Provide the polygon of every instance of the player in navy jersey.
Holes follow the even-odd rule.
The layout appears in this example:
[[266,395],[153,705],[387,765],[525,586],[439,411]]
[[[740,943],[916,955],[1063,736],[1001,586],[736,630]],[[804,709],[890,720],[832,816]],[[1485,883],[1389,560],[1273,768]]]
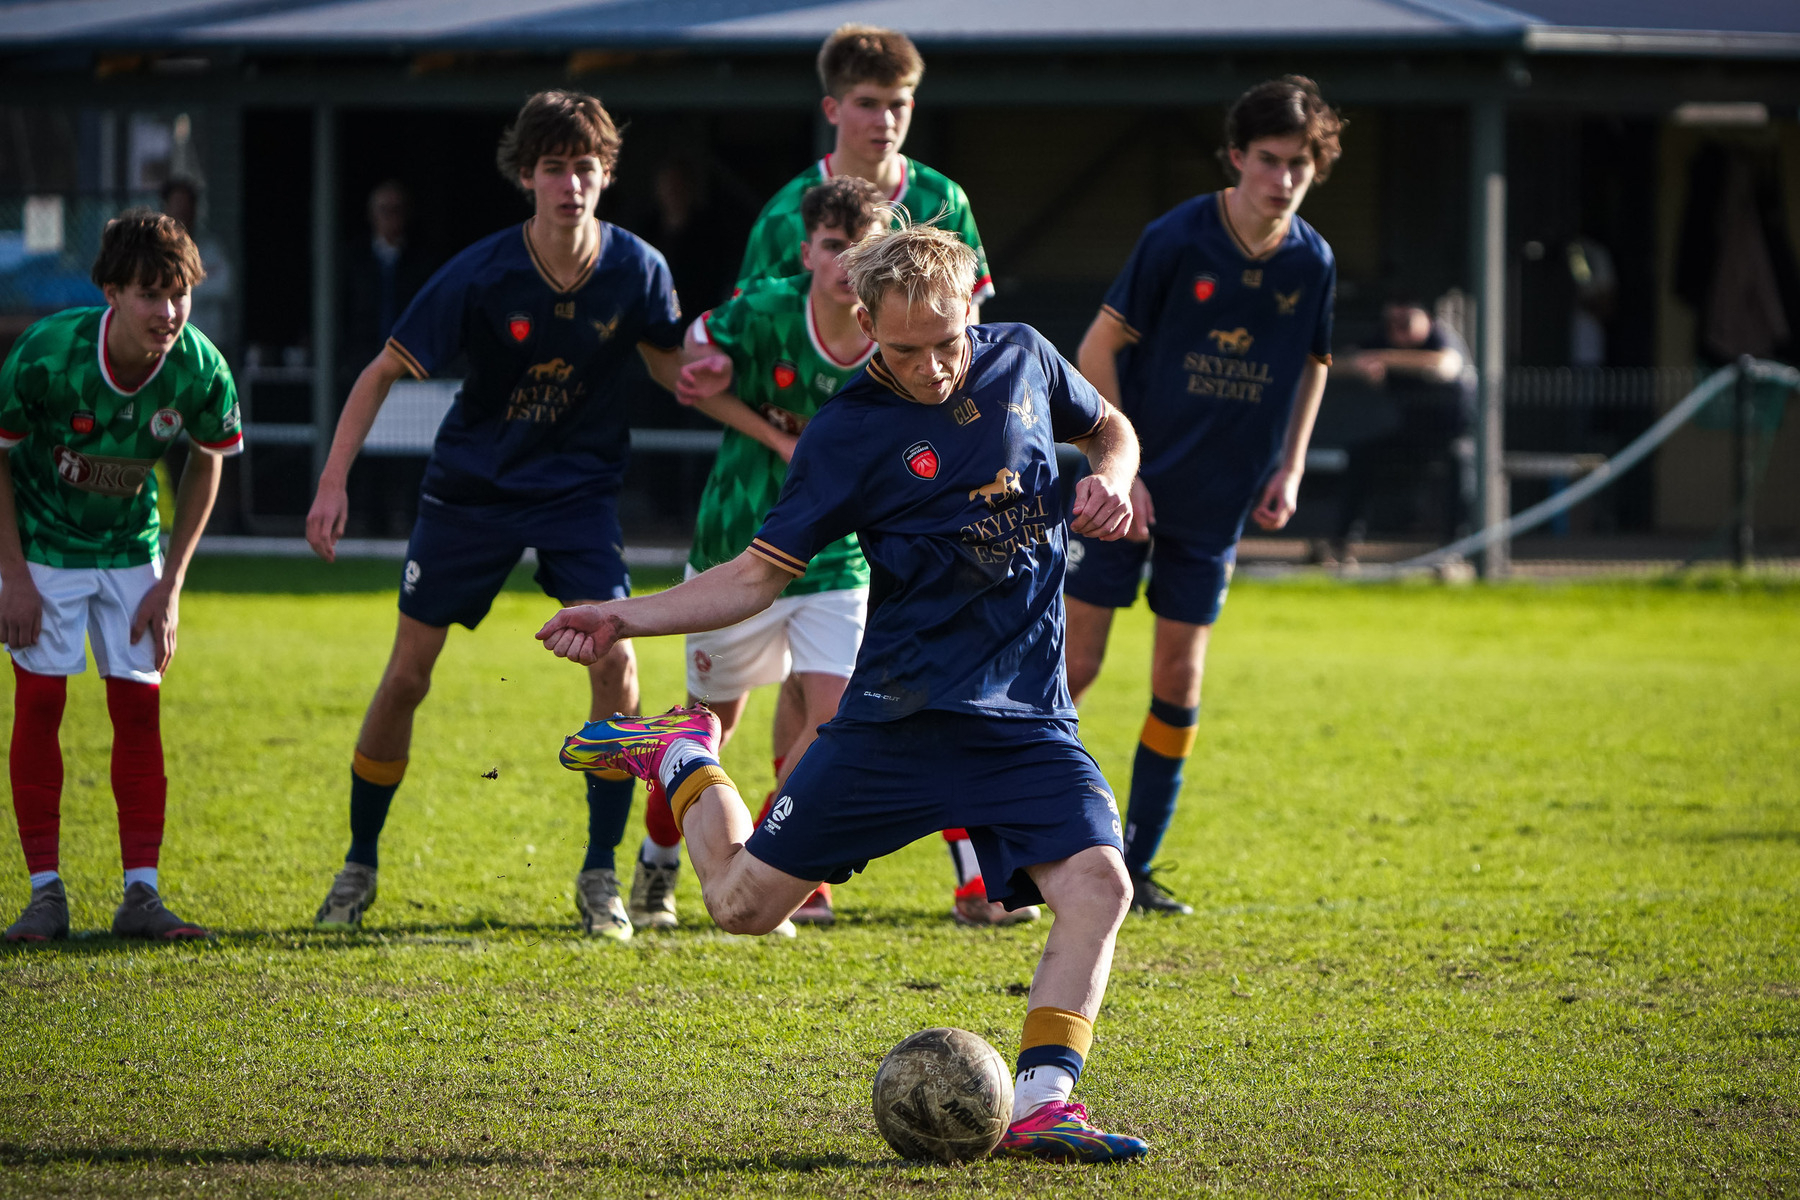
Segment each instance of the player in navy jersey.
[[[868,234],[840,258],[863,305],[857,318],[878,354],[813,418],[798,440],[781,495],[746,552],[660,595],[561,611],[538,635],[554,653],[587,663],[625,637],[725,628],[766,608],[821,550],[854,532],[871,567],[868,625],[839,708],[788,778],[767,818],[758,828],[717,760],[718,719],[704,707],[594,722],[566,741],[562,761],[573,770],[618,765],[663,785],[714,918],[732,932],[771,932],[823,881],[842,882],[872,859],[946,827],[968,828],[991,897],[1010,908],[1045,902],[1057,915],[1030,993],[1006,1152],[1093,1162],[1142,1155],[1144,1142],[1095,1129],[1068,1096],[1084,1063],[1130,893],[1116,808],[1103,776],[1080,744],[1062,658],[1065,526],[1103,540],[1125,532],[1138,447],[1127,422],[1034,331],[1023,325],[969,326],[976,255],[947,230],[912,225]],[[1060,504],[1055,442],[1081,445],[1093,466],[1066,515]]]
[[1110,543],[1082,537],[1069,548],[1067,657],[1070,686],[1079,700],[1100,670],[1114,610],[1134,604],[1146,559],[1150,567],[1148,603],[1156,617],[1149,712],[1136,754],[1126,819],[1125,860],[1134,881],[1134,909],[1167,913],[1191,913],[1152,878],[1150,866],[1174,812],[1185,760],[1194,746],[1206,645],[1224,601],[1246,519],[1269,531],[1283,527],[1295,510],[1307,447],[1329,366],[1336,271],[1332,249],[1296,212],[1313,182],[1324,180],[1338,156],[1341,121],[1308,79],[1290,76],[1250,88],[1228,113],[1223,161],[1236,186],[1188,200],[1148,225],[1078,350],[1081,371],[1131,419],[1147,452],[1133,487],[1134,527],[1126,540]]
[[[402,314],[386,346],[359,378],[343,411],[307,524],[308,540],[328,562],[345,525],[347,472],[392,384],[405,377],[427,378],[465,358],[468,372],[432,448],[402,579],[397,641],[356,743],[351,782],[351,843],[345,862],[315,920],[322,926],[355,927],[376,897],[377,845],[389,806],[407,765],[413,719],[451,625],[477,626],[527,546],[538,551],[537,583],[562,603],[625,597],[630,591],[615,503],[627,460],[629,415],[620,376],[633,354],[642,355],[654,379],[671,390],[679,367],[680,311],[669,270],[661,254],[629,233],[595,218],[595,206],[616,161],[621,138],[604,108],[590,95],[552,91],[532,96],[499,146],[499,171],[534,199],[533,217],[467,247],[431,279]],[[635,783],[621,771],[588,776],[589,844],[575,890],[578,911],[588,932],[625,941],[633,932],[618,891],[612,852],[621,838]],[[590,668],[593,715],[637,709],[639,695],[630,644],[620,642]]]

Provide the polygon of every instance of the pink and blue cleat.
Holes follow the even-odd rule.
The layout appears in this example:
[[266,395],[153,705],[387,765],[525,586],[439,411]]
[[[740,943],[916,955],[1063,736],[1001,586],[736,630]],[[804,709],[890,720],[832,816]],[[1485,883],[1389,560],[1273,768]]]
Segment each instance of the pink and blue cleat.
[[673,743],[684,740],[697,741],[709,756],[716,757],[721,726],[717,716],[703,704],[688,708],[678,706],[654,717],[617,714],[610,718],[591,722],[565,740],[558,759],[565,768],[576,771],[621,770],[646,781],[656,782],[663,759]]
[[1147,1142],[1130,1136],[1104,1133],[1088,1122],[1086,1108],[1078,1103],[1046,1103],[1021,1119],[1012,1123],[994,1151],[996,1155],[1090,1164],[1123,1161],[1144,1156],[1148,1151]]

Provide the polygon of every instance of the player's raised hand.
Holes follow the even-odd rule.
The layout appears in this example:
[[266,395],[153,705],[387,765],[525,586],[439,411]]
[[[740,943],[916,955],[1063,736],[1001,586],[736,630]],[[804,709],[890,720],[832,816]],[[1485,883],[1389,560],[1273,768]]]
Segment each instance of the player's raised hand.
[[1122,490],[1111,480],[1100,474],[1090,474],[1077,483],[1069,527],[1076,533],[1106,541],[1116,540],[1125,535],[1133,521],[1133,509],[1128,490]]
[[315,552],[327,562],[335,562],[335,546],[344,533],[348,508],[347,490],[342,483],[333,484],[322,477],[306,521],[306,539]]
[[176,649],[178,618],[178,593],[172,577],[165,576],[147,592],[134,616],[130,630],[130,641],[135,644],[148,632],[153,640],[155,656],[155,669],[160,673],[166,671]]
[[1146,485],[1138,477],[1133,479],[1130,492],[1132,515],[1130,523],[1124,536],[1126,540],[1139,543],[1149,542],[1151,529],[1155,522],[1154,506]]
[[580,605],[562,609],[536,633],[536,637],[555,655],[586,665],[594,664],[625,636],[623,622],[617,615],[606,612],[604,606]]
[[41,633],[42,613],[42,597],[23,564],[16,578],[6,580],[0,588],[0,640],[11,649],[22,649],[35,645]]
[[724,391],[729,386],[732,376],[732,362],[726,354],[716,353],[686,363],[679,372],[675,394],[679,402],[685,405],[691,405]]
[[1280,470],[1273,476],[1265,487],[1260,501],[1251,514],[1252,518],[1261,529],[1273,531],[1283,528],[1297,509],[1297,500],[1301,477],[1301,472]]

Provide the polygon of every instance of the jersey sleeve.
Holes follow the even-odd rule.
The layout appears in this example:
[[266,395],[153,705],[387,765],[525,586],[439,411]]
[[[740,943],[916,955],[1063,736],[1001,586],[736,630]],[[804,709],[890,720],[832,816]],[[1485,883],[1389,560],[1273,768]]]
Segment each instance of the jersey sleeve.
[[396,322],[387,343],[415,378],[425,379],[451,362],[463,348],[466,305],[472,274],[460,256],[437,271],[417,293]]
[[1059,442],[1077,441],[1094,432],[1106,413],[1106,402],[1099,392],[1045,339],[1033,332],[1037,339],[1037,356],[1045,378],[1053,439]]
[[0,369],[0,450],[7,450],[23,442],[29,434],[31,426],[26,392],[40,373],[47,382],[47,374],[38,363],[25,361],[31,335],[29,331],[16,341]]
[[1313,359],[1326,365],[1330,365],[1333,330],[1336,280],[1335,261],[1328,265],[1324,275],[1323,286],[1319,289],[1320,297],[1315,313],[1314,326],[1310,347],[1310,354]]
[[797,577],[803,575],[810,560],[828,546],[854,532],[866,521],[864,470],[857,465],[861,458],[841,421],[814,419],[800,436],[782,490],[749,548],[752,554]]
[[948,194],[950,205],[944,224],[974,250],[977,258],[977,279],[971,300],[978,305],[991,298],[995,292],[985,250],[980,237],[969,200],[962,187],[952,181],[949,185]]
[[790,211],[784,187],[763,209],[749,235],[744,256],[737,277],[736,288],[741,292],[760,280],[785,277],[796,273],[800,269],[797,261],[790,267],[785,263],[788,256],[798,257],[798,247],[803,238],[797,211]]
[[1107,292],[1102,307],[1122,323],[1133,342],[1138,341],[1157,324],[1179,256],[1175,247],[1165,245],[1160,221],[1149,226],[1140,237],[1125,265]]
[[189,429],[190,440],[200,450],[219,456],[230,456],[240,453],[243,448],[241,413],[234,379],[222,358],[217,358],[211,371],[199,389],[199,394]]
[[651,250],[647,256],[647,271],[645,304],[646,322],[641,340],[658,349],[666,350],[679,348],[684,332],[679,301],[670,269],[661,254]]

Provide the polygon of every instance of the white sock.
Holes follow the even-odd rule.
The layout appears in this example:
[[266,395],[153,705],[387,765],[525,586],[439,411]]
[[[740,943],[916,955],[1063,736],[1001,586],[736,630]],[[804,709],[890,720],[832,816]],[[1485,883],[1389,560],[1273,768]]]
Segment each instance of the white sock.
[[950,843],[959,879],[959,887],[967,885],[970,880],[981,875],[980,867],[970,840],[964,839]]
[[671,782],[683,767],[695,759],[716,764],[716,760],[697,739],[683,737],[673,742],[665,752],[659,768],[659,781],[667,791],[673,792]]
[[640,860],[653,866],[679,866],[681,858],[679,842],[674,845],[665,847],[657,844],[648,835],[643,841],[640,851]]
[[154,867],[129,868],[124,871],[124,885],[127,889],[134,883],[142,882],[146,884],[153,890],[158,889],[158,869]]
[[1075,1082],[1074,1076],[1067,1070],[1061,1067],[1047,1065],[1027,1068],[1016,1076],[1012,1120],[1017,1122],[1045,1104],[1068,1101]]
[[30,873],[30,885],[33,891],[42,888],[59,879],[59,872],[55,869],[47,871]]

